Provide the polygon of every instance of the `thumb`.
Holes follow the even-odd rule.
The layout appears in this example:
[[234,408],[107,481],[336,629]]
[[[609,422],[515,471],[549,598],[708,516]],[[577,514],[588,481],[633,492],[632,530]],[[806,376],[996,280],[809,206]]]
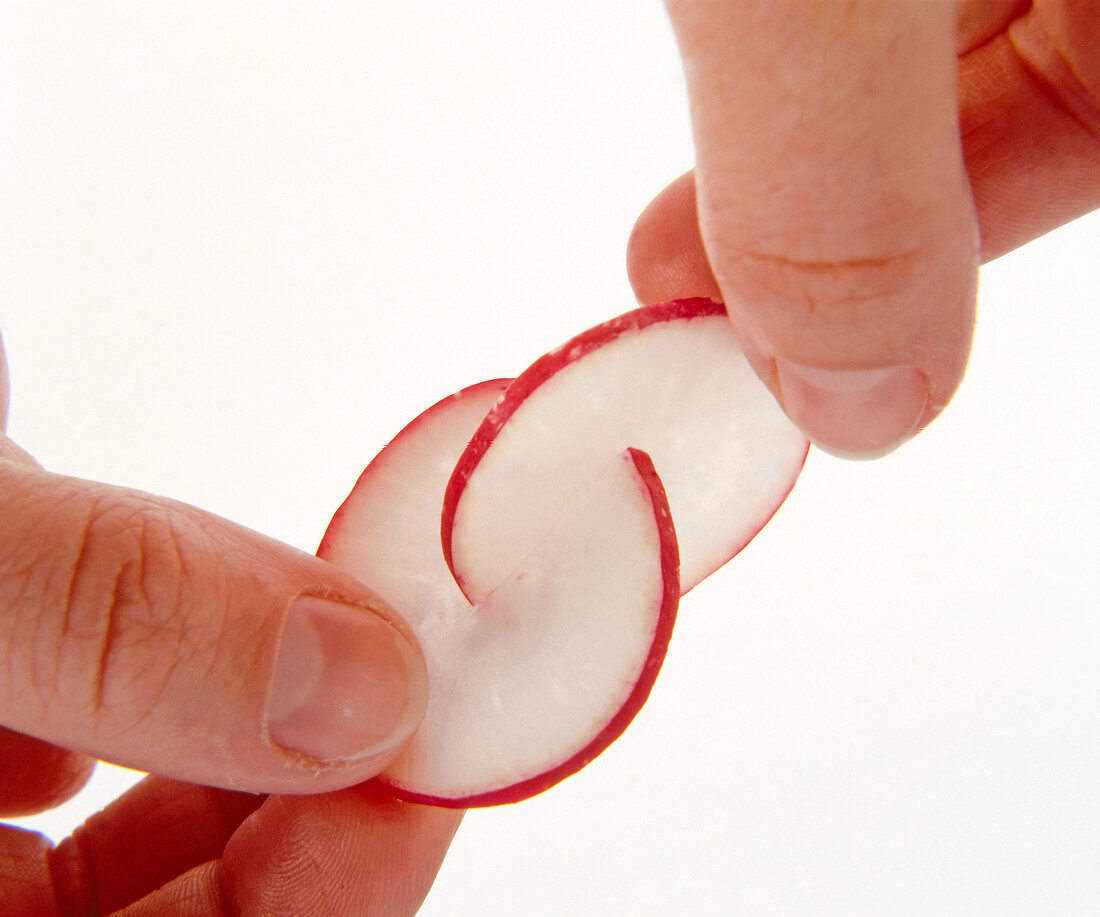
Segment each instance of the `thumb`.
[[427,690],[423,660],[409,630],[375,594],[325,562],[193,508],[149,495],[53,474],[24,462],[0,458],[0,722],[9,728],[127,766],[193,782],[269,793],[320,792],[363,781],[378,772],[410,737],[423,714]]
[[819,446],[844,455],[871,456],[888,451],[927,425],[949,401],[964,373],[973,326],[978,252],[976,220],[958,134],[954,6],[940,3],[741,2],[732,4],[675,0],[668,7],[684,59],[697,149],[696,180],[700,226],[710,265],[750,360],[794,421]]

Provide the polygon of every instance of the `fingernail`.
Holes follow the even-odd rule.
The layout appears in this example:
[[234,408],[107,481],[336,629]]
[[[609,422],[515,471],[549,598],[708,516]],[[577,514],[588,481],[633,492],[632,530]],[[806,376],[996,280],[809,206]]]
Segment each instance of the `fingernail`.
[[287,617],[267,708],[267,733],[276,744],[314,759],[325,761],[352,760],[373,755],[398,745],[411,735],[422,714],[423,663],[419,654],[391,624],[367,609],[312,596],[296,598]]
[[914,367],[894,367],[852,370],[837,370],[808,367],[778,358],[776,364],[785,411],[813,443],[827,451],[846,458],[876,458],[891,451],[916,433],[929,399],[926,377]]

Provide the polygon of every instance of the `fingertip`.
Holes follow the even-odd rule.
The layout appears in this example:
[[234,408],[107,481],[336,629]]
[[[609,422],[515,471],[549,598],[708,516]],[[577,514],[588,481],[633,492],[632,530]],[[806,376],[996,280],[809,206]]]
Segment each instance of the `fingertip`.
[[662,190],[645,209],[636,221],[627,244],[627,270],[632,287],[639,302],[648,305],[678,299],[698,297],[721,301],[721,293],[710,267],[700,231],[696,206],[694,172],[687,172]]
[[776,370],[781,402],[789,416],[816,446],[839,457],[853,459],[875,459],[890,453],[916,434],[925,415],[929,399],[928,383],[923,373],[913,367],[890,367],[870,369],[827,369],[803,366],[777,358]]
[[788,415],[815,445],[839,457],[869,459],[884,456],[915,437],[935,420],[952,399],[964,377],[973,338],[977,296],[977,238],[971,210],[960,208],[953,228],[945,228],[939,243],[903,258],[832,265],[811,265],[767,259],[745,259],[739,266],[730,300],[729,313],[752,357],[752,363]]
[[55,807],[76,795],[87,783],[95,767],[95,760],[82,754],[50,744],[24,734],[0,728],[0,817],[19,817],[33,815]]
[[727,260],[731,298],[720,291],[704,249],[696,212],[694,172],[680,176],[656,196],[637,221],[627,250],[631,281],[640,302],[649,304],[696,295],[727,302],[748,360],[794,422],[818,448],[845,459],[874,459],[892,452],[926,427],[950,400],[965,368],[973,322],[978,241],[969,209],[957,208],[954,230],[940,233],[940,244],[915,257],[820,265],[744,254]]
[[240,827],[226,846],[223,860],[228,895],[243,913],[382,915],[393,917],[416,914],[432,884],[462,818],[462,811],[398,801],[375,781],[321,796],[307,797],[276,796],[268,798],[262,807]]

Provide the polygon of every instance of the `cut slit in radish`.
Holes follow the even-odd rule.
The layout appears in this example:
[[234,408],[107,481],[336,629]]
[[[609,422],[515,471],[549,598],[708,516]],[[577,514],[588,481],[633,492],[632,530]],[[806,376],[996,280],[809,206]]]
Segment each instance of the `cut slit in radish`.
[[679,596],[676,538],[661,484],[646,455],[631,449],[610,460],[478,606],[472,608],[454,583],[443,557],[438,534],[440,507],[450,471],[479,423],[504,389],[500,381],[474,386],[433,406],[404,429],[365,471],[334,519],[318,553],[382,593],[412,627],[429,661],[429,700],[426,718],[407,749],[380,777],[405,799],[456,807],[514,802],[544,790],[589,763],[623,731],[645,701],[667,649]]
[[513,382],[482,423],[456,465],[444,502],[441,533],[448,564],[466,596],[474,603],[482,600],[543,535],[579,484],[626,447],[642,448],[651,456],[668,495],[680,547],[682,588],[686,591],[727,562],[767,523],[792,487],[805,460],[808,444],[746,361],[723,306],[706,300],[688,300],[638,309],[582,333],[534,363]]

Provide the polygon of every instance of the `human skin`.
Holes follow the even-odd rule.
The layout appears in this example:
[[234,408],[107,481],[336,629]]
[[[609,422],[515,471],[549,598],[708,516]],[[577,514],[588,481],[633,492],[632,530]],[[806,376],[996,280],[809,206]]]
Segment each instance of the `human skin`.
[[314,796],[255,796],[149,777],[98,814],[54,849],[40,834],[9,827],[0,829],[0,894],[8,914],[49,917],[59,914],[178,915],[182,917],[226,917],[248,915],[299,917],[304,914],[394,917],[415,914],[429,890],[461,818],[461,812],[399,802],[373,781],[338,792]]

